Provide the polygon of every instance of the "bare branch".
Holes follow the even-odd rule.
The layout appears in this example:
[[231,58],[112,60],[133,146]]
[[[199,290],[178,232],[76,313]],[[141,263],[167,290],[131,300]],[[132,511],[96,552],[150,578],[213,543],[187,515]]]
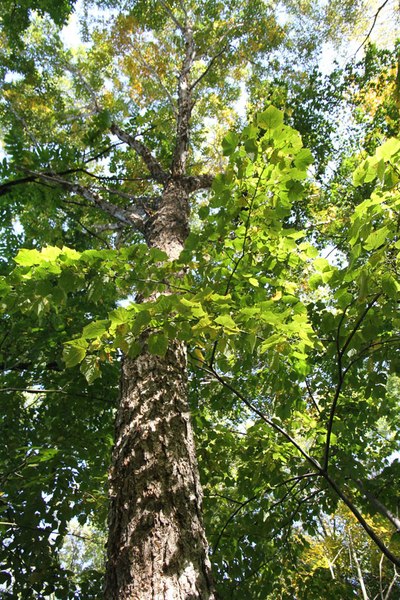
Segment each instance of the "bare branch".
[[0,392],[22,392],[32,394],[49,394],[56,393],[61,394],[68,395],[69,393],[60,388],[50,389],[41,389],[29,388],[7,387],[3,387],[5,388],[0,388]]
[[360,50],[367,42],[375,26],[377,20],[380,13],[389,1],[390,0],[385,0],[382,5],[378,8],[374,16],[373,22],[365,38],[361,44],[357,49],[354,56],[358,55],[357,54]]
[[33,176],[29,176],[27,177],[21,178],[3,183],[0,187],[0,196],[4,195],[10,191],[15,186],[21,185],[25,183],[33,182],[37,181],[37,178]]
[[399,575],[398,574],[396,570],[396,568],[394,568],[394,574],[393,578],[388,587],[384,600],[389,600],[392,589]]
[[98,189],[118,196],[122,198],[127,199],[131,202],[135,202],[141,206],[145,206],[147,203],[151,206],[155,206],[159,202],[161,198],[160,196],[150,196],[146,195],[140,196],[132,196],[132,194],[115,189],[111,188],[99,187]]
[[[185,27],[177,18],[173,12],[171,8],[165,0],[160,0],[160,3],[168,15],[172,20],[178,29],[183,33],[185,33]],[[186,16],[186,11],[185,14]]]
[[215,176],[210,174],[202,174],[204,175],[192,176],[187,176],[182,179],[182,184],[186,191],[190,193],[197,191],[201,189],[208,189],[212,186]]
[[94,225],[93,228],[95,231],[101,233],[101,232],[110,231],[120,231],[123,229],[123,225],[121,223],[117,223],[113,222],[115,223],[100,224]]
[[208,73],[211,69],[216,60],[229,48],[229,44],[226,44],[220,51],[211,58],[208,64],[205,69],[197,79],[190,86],[191,90],[194,90],[195,88],[202,80]]
[[382,294],[378,292],[368,304],[365,309],[357,320],[350,334],[346,340],[341,351],[342,357],[347,349],[351,341],[361,325],[369,311]]
[[371,355],[376,352],[383,347],[388,345],[395,344],[400,344],[400,337],[397,336],[390,339],[384,340],[379,341],[370,343],[369,345],[361,349],[357,355],[349,362],[343,372],[345,375],[351,369],[354,364],[366,357]]
[[168,174],[163,169],[161,165],[146,146],[145,144],[123,130],[113,123],[110,129],[120,140],[128,144],[142,159],[146,165],[150,173],[155,180],[160,183],[165,184],[168,179]]
[[190,85],[190,74],[195,57],[195,46],[192,27],[187,21],[182,31],[185,41],[185,53],[179,76],[178,85],[178,113],[177,120],[176,139],[171,168],[172,176],[176,178],[184,176],[186,168],[188,154],[189,150],[190,132],[190,121],[193,107],[192,92]]
[[314,406],[319,414],[321,413],[321,412],[315,399],[308,380],[306,377],[305,382],[308,393],[309,396]]
[[87,81],[78,67],[69,63],[64,62],[63,65],[65,69],[74,75],[77,76],[80,81],[90,96],[93,102],[94,106],[94,112],[96,113],[100,112],[101,108],[98,103],[97,94]]
[[[80,221],[75,215],[70,213],[70,212],[63,209],[63,211],[68,217],[74,221],[85,231],[90,235],[95,238],[102,242],[108,249],[112,249],[108,242],[96,233],[96,232],[89,228]],[[121,223],[118,224],[121,226]]]
[[140,231],[143,229],[145,216],[138,208],[128,210],[117,206],[105,200],[98,194],[88,188],[76,183],[64,179],[55,174],[52,175],[27,171],[32,175],[43,180],[57,184],[61,187],[78,195],[84,198],[103,211],[125,224],[136,227]]
[[[6,363],[2,362],[0,365],[0,371],[3,372],[12,371],[23,372],[38,366],[31,362],[23,362],[15,363],[14,365],[10,365]],[[52,361],[42,366],[45,370],[56,371],[61,371],[63,370],[60,366],[56,361]]]
[[120,141],[120,142],[113,144],[112,144],[94,156],[92,157],[86,158],[83,162],[86,164],[90,162],[96,161],[99,157],[100,158],[115,148],[123,144],[125,142]]
[[400,531],[400,520],[377,498],[366,488],[363,482],[359,479],[354,479],[357,486],[363,494],[371,503],[378,511],[381,514],[387,518],[396,528],[399,533]]
[[[94,179],[101,181],[110,181],[114,180],[121,181],[142,181],[147,178],[128,178],[112,176],[105,176],[97,175],[81,167],[77,167],[60,171],[47,171],[42,174],[53,176],[55,175],[60,176],[79,173],[84,174]],[[16,179],[8,181],[0,185],[0,196],[9,192],[13,187],[27,183],[38,183],[38,177],[35,175],[31,175],[26,177]],[[85,163],[93,161],[100,157],[114,147],[121,144],[122,143],[111,146],[94,157],[86,160],[83,162]]]

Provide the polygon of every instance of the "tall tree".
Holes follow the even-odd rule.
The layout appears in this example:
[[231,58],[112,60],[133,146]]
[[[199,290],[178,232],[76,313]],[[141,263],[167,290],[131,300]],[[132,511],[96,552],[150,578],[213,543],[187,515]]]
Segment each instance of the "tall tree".
[[[273,7],[256,2],[136,3],[117,15],[108,3],[108,27],[92,29],[93,44],[78,50],[65,50],[51,23],[38,19],[26,34],[23,60],[16,65],[12,52],[4,59],[14,73],[4,73],[3,100],[7,155],[2,168],[8,179],[2,186],[6,250],[15,255],[19,226],[34,249],[17,253],[17,269],[2,283],[4,299],[4,394],[17,394],[18,402],[8,415],[19,423],[6,440],[17,460],[4,473],[9,490],[4,509],[10,534],[4,552],[40,545],[13,568],[12,588],[17,595],[28,579],[39,593],[73,594],[64,577],[47,579],[54,555],[48,541],[59,545],[71,515],[85,513],[76,491],[91,493],[87,469],[102,476],[113,404],[103,405],[99,376],[115,390],[118,363],[124,353],[110,480],[109,539],[105,594],[107,598],[215,598],[202,517],[202,497],[187,394],[187,344],[197,367],[245,405],[239,417],[231,399],[223,420],[223,430],[248,423],[250,444],[237,444],[236,473],[246,470],[238,456],[251,457],[253,435],[261,449],[260,469],[271,474],[271,494],[289,481],[305,492],[316,480],[311,499],[327,489],[327,507],[342,498],[391,560],[399,560],[371,529],[344,490],[340,459],[353,453],[347,429],[339,443],[333,430],[349,369],[357,363],[353,384],[355,390],[368,370],[367,384],[374,390],[383,381],[360,360],[377,344],[377,365],[387,361],[391,317],[398,292],[393,274],[383,275],[382,266],[397,240],[384,206],[380,212],[366,192],[363,210],[382,225],[377,235],[359,211],[354,217],[352,233],[341,246],[354,260],[346,275],[319,257],[315,263],[313,280],[308,284],[303,275],[316,251],[303,238],[302,198],[317,191],[305,181],[312,158],[295,132],[283,123],[283,114],[270,106],[240,133],[232,130],[222,141],[225,159],[214,152],[224,126],[234,123],[234,105],[240,96],[239,80],[252,73],[269,73],[268,57],[287,41]],[[356,172],[357,187],[380,178],[388,205],[395,206],[392,161],[399,149],[392,142],[378,159]],[[64,363],[77,368],[94,387],[88,393],[68,377],[57,358],[64,342]],[[266,505],[271,499],[260,473],[254,499],[234,498],[241,508],[254,501]],[[21,490],[17,478],[32,469],[39,471],[32,486]],[[307,59],[316,42],[312,34],[298,49]],[[329,284],[336,303],[334,312],[320,287]],[[367,458],[360,450],[360,474],[365,479]],[[21,318],[10,334],[6,331],[13,313]],[[37,423],[34,439],[27,434],[29,417]],[[190,206],[197,210],[189,238]],[[99,432],[106,442],[100,452],[96,447]],[[258,523],[259,508],[254,508],[249,517]],[[358,282],[354,290],[348,291],[349,276]],[[377,305],[389,316],[378,321]],[[196,232],[196,218],[204,219],[204,227]],[[377,255],[384,237],[389,239],[383,253]],[[20,333],[25,327],[31,333],[29,343]],[[63,410],[70,428],[65,439]],[[75,399],[64,408],[63,394]],[[124,296],[130,303],[126,308],[117,304]],[[380,331],[369,331],[374,317]],[[55,395],[57,407],[43,400]],[[250,537],[243,542],[251,556]],[[252,424],[247,409],[257,416]],[[271,431],[259,436],[265,424]],[[37,394],[31,403],[25,394]],[[101,498],[94,498],[95,513]],[[379,342],[367,341],[379,334]]]

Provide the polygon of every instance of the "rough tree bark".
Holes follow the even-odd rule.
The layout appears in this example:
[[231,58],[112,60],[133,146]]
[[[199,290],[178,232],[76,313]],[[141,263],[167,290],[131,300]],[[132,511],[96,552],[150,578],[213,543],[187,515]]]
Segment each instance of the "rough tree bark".
[[[143,338],[144,350],[137,359],[125,358],[122,371],[120,404],[116,421],[116,435],[110,475],[110,499],[108,557],[105,592],[105,600],[211,600],[215,598],[201,513],[202,496],[187,395],[187,374],[186,349],[183,343],[172,341],[164,358],[149,354]],[[157,211],[143,228],[147,243],[164,251],[170,260],[178,259],[189,231],[189,193],[211,185],[212,178],[208,176],[188,177],[186,170],[190,133],[190,121],[193,105],[190,75],[195,55],[194,41],[191,26],[187,21],[183,24],[176,21],[185,41],[185,51],[178,81],[176,141],[169,172],[165,171],[143,144],[113,124],[112,131],[142,158],[154,180],[163,186],[163,194]]]
[[[120,405],[117,413],[115,445],[110,473],[111,504],[109,522],[108,563],[105,593],[106,600],[206,600],[214,598],[206,541],[201,515],[202,496],[187,397],[187,377],[186,348],[182,343],[173,342],[163,358],[149,354],[146,350],[136,359],[125,358],[122,372]],[[160,208],[148,228],[147,238],[148,244],[164,250],[171,260],[179,256],[188,232],[188,195],[181,185],[171,180],[166,184]]]

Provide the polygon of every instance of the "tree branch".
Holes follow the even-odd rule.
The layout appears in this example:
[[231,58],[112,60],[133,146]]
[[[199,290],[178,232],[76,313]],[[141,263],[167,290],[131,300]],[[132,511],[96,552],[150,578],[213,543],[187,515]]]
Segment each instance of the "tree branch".
[[[72,214],[64,208],[63,211],[68,217],[74,221],[83,229],[90,235],[95,238],[102,242],[108,249],[111,249],[109,243],[95,232],[82,223],[74,214]],[[120,222],[119,225],[121,225]]]
[[[184,34],[185,32],[185,26],[178,20],[170,7],[165,0],[160,0],[160,4],[161,4],[168,15],[172,20],[178,29]],[[185,16],[187,19],[187,14],[185,11]]]
[[324,477],[331,487],[350,510],[369,536],[380,549],[385,556],[396,566],[400,568],[400,559],[395,556],[376,534],[363,517],[356,507],[346,495],[342,491],[328,473],[324,471]]
[[[10,366],[6,363],[2,362],[0,365],[0,372],[14,371],[18,371],[20,372],[25,371],[37,366],[35,363],[29,362],[20,362]],[[55,371],[61,371],[63,370],[56,361],[52,361],[43,366],[46,370]]]
[[[275,507],[284,502],[287,497],[298,483],[305,478],[314,477],[318,475],[315,473],[307,473],[307,474],[296,476],[282,482],[273,487],[270,487],[263,491],[261,497],[265,496],[265,494],[294,481],[295,482],[285,494],[278,501],[271,505],[269,510]],[[234,501],[239,505],[231,514],[226,521],[220,532],[214,545],[212,550],[212,554],[214,554],[218,547],[224,532],[228,526],[233,520],[238,513],[246,506],[250,503],[258,498],[259,494],[253,496],[242,502]]]
[[323,464],[324,471],[328,470],[329,457],[330,451],[330,444],[334,419],[339,398],[347,371],[344,372],[342,364],[343,357],[351,341],[367,315],[369,311],[381,295],[379,292],[373,298],[367,305],[357,320],[352,330],[348,336],[342,348],[340,348],[340,341],[339,339],[341,326],[345,317],[346,311],[344,311],[339,324],[336,339],[338,363],[338,381],[331,407],[327,428]]
[[400,337],[394,337],[391,339],[383,340],[381,341],[373,342],[367,346],[361,349],[357,355],[349,362],[343,372],[345,376],[351,367],[366,356],[370,356],[384,346],[394,344],[400,344]]
[[3,387],[5,388],[0,388],[0,392],[22,392],[32,394],[48,394],[55,393],[60,394],[69,395],[71,394],[67,392],[62,389],[57,388],[55,389],[41,389],[27,388],[7,387]]
[[315,399],[309,383],[309,382],[307,378],[305,378],[305,382],[308,393],[309,396],[314,406],[319,414],[321,413],[321,412]]
[[[26,183],[32,183],[30,182],[38,183],[38,174],[32,174],[22,178],[15,179],[4,183],[0,186],[0,196],[6,194],[13,187],[18,185],[22,185]],[[43,175],[50,175],[48,176],[56,175],[60,176],[72,174],[80,172],[87,174],[89,174],[85,169],[79,168],[72,169],[68,169],[63,171],[58,172],[54,172],[48,171],[43,173]]]
[[192,92],[189,80],[191,71],[195,57],[195,47],[192,27],[186,19],[185,27],[181,30],[185,40],[185,54],[179,75],[178,86],[178,112],[177,121],[176,138],[171,167],[172,176],[176,178],[184,176],[186,169],[187,159],[189,150],[190,132],[190,120],[193,107]]
[[[81,167],[77,167],[60,171],[47,171],[43,172],[44,175],[55,176],[53,175],[61,176],[79,173],[84,174],[94,179],[101,181],[143,181],[147,179],[142,177],[134,178],[129,178],[114,176],[105,176],[97,175]],[[38,183],[38,177],[34,175],[32,175],[25,177],[8,181],[0,185],[0,196],[9,192],[12,187],[25,184],[26,183]],[[87,159],[83,161],[85,164],[93,161],[99,158],[113,147],[114,147],[120,144],[115,144],[93,158]],[[108,189],[112,193],[112,192]]]
[[363,494],[377,510],[380,514],[387,518],[396,528],[399,533],[400,531],[400,520],[394,515],[391,512],[385,505],[368,490],[360,479],[355,479],[354,481],[359,489]]
[[152,154],[145,144],[123,130],[113,123],[110,128],[111,132],[115,134],[122,141],[129,145],[141,157],[153,178],[157,182],[164,184],[168,181],[168,174],[163,169],[161,165]]
[[81,196],[106,213],[110,215],[119,221],[128,225],[136,227],[139,231],[143,230],[145,219],[147,215],[137,207],[128,209],[121,208],[103,199],[100,195],[85,187],[77,183],[70,182],[62,178],[55,174],[53,175],[28,171],[31,175],[49,182],[56,183],[61,187],[76,194]]
[[211,69],[216,60],[226,51],[230,44],[226,44],[221,50],[210,59],[208,65],[198,78],[192,83],[190,87],[190,88],[192,92],[195,88],[202,80],[208,73]]
[[290,434],[264,414],[245,397],[241,392],[236,389],[212,368],[203,363],[202,369],[206,372],[212,375],[227,389],[242,401],[252,412],[256,414],[268,425],[293,445],[297,450],[315,470],[317,474],[321,475],[333,490],[346,505],[350,510],[369,536],[380,549],[385,556],[396,566],[400,568],[400,559],[396,557],[377,535],[374,531],[368,524],[357,508],[341,489],[326,470],[311,456],[304,450]]
[[374,16],[373,22],[370,29],[367,34],[365,38],[361,44],[357,49],[354,56],[356,56],[359,51],[367,42],[375,26],[379,14],[383,9],[389,1],[390,0],[385,0],[382,5],[378,8]]
[[201,189],[210,189],[214,180],[215,176],[210,174],[202,174],[204,175],[191,176],[187,176],[182,179],[183,186],[188,193],[192,193]]
[[203,363],[202,369],[206,372],[210,374],[224,386],[240,399],[250,410],[256,414],[273,429],[293,445],[298,451],[316,470],[318,472],[322,474],[323,470],[320,464],[305,451],[296,440],[279,425],[273,421],[249,401],[241,392],[236,389],[228,382],[224,378],[218,374],[212,366]]

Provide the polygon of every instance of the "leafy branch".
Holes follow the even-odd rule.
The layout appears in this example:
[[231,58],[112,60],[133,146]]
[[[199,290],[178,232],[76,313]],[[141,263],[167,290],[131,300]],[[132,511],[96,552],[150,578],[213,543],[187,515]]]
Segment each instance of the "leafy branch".
[[377,293],[367,305],[357,320],[352,330],[348,336],[342,347],[340,347],[340,332],[346,313],[346,308],[344,311],[338,326],[336,338],[337,356],[338,376],[338,380],[331,407],[327,428],[323,464],[323,468],[326,473],[328,469],[331,437],[336,410],[340,394],[342,390],[346,373],[343,369],[343,357],[353,338],[357,332],[370,310],[381,295],[381,293]]
[[[340,488],[336,482],[324,467],[315,459],[285,430],[260,410],[243,394],[227,381],[213,368],[204,363],[200,368],[215,378],[224,387],[232,393],[263,421],[270,427],[284,438],[299,452],[321,477],[323,477],[330,487],[351,511],[359,523],[385,556],[396,566],[400,568],[400,559],[394,555],[370,526],[354,504]],[[362,321],[360,316],[353,330],[359,327]],[[372,305],[371,301],[368,306],[368,310]],[[372,300],[375,302],[379,294]],[[353,337],[353,331],[349,337]],[[343,347],[348,346],[346,343]],[[364,310],[363,314],[367,314]]]
[[[275,486],[267,488],[262,492],[262,496],[294,481],[294,483],[279,500],[272,505],[270,509],[274,508],[285,501],[297,484],[304,479],[317,476],[317,473],[309,473],[293,477],[281,482]],[[226,529],[240,511],[249,504],[259,498],[259,494],[257,494],[240,503],[239,501],[239,506],[234,510],[226,521],[221,530],[213,547],[212,553],[214,554],[218,547],[222,537]]]

